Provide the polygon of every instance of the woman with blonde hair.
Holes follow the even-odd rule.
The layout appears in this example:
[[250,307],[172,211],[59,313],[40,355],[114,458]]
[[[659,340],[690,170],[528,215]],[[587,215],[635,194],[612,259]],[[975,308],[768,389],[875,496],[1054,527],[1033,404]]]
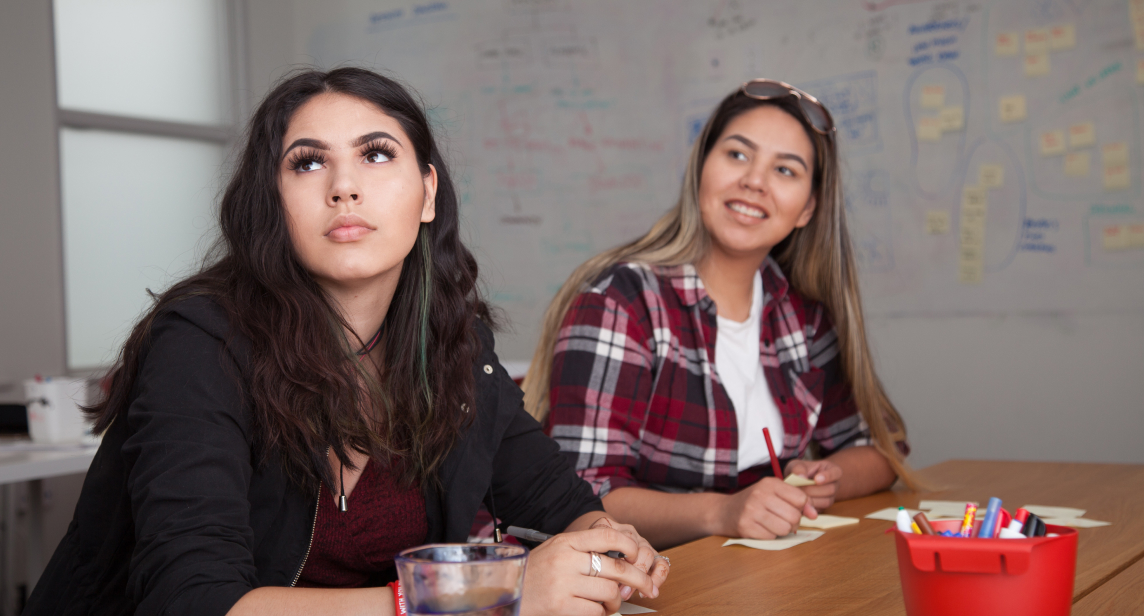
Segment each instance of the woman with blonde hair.
[[[910,485],[904,423],[873,371],[844,209],[834,125],[828,110],[812,96],[782,82],[756,78],[724,98],[693,145],[678,204],[639,239],[596,256],[576,269],[547,309],[541,338],[524,384],[526,408],[541,421],[617,520],[632,524],[657,547],[668,546],[709,535],[767,538],[784,535],[834,502],[886,489],[900,476]],[[774,476],[762,428],[769,428],[787,475],[807,477],[814,485],[797,488]]]

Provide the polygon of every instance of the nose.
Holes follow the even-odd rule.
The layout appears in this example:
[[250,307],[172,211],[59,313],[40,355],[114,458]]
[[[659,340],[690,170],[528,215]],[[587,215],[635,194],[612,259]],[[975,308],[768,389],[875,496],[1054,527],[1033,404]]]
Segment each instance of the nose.
[[754,191],[763,193],[767,192],[768,187],[767,182],[766,166],[762,164],[754,164],[747,168],[740,179],[740,184],[743,188]]
[[327,197],[327,206],[336,207],[345,203],[357,204],[361,202],[361,191],[358,177],[352,168],[348,169],[335,167],[332,175]]

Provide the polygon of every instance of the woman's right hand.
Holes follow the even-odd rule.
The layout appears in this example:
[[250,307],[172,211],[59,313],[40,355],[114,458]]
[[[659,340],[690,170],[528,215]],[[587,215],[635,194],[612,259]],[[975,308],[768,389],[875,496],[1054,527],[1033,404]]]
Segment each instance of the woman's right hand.
[[[640,547],[633,539],[617,529],[606,527],[598,527],[585,530],[558,534],[531,551],[525,575],[520,614],[524,616],[556,615],[563,616],[606,616],[617,612],[621,601],[621,587],[626,586],[648,597],[658,596],[658,591],[648,573],[622,559],[611,559],[603,553],[614,550],[627,554],[639,554]],[[602,569],[597,577],[591,577],[592,552],[600,555]]]
[[720,512],[722,536],[757,539],[771,539],[788,534],[797,529],[803,514],[812,519],[817,517],[817,513],[805,492],[774,477],[768,477],[727,498]]

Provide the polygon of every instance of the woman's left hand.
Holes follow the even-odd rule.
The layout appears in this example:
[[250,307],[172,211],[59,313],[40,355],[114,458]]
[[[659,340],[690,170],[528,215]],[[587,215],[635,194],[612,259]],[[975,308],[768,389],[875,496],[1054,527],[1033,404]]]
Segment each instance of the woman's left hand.
[[814,481],[815,485],[802,488],[809,498],[812,505],[817,511],[821,511],[831,506],[835,500],[843,473],[842,468],[829,460],[806,460],[796,459],[788,463],[785,471],[788,476],[792,474],[803,476]]

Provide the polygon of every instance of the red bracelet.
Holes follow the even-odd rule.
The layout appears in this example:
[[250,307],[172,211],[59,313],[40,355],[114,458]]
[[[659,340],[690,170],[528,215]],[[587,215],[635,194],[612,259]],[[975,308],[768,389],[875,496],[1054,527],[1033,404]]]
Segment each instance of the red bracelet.
[[398,616],[408,616],[408,612],[400,581],[395,581],[386,585],[392,590],[395,604],[395,614]]

